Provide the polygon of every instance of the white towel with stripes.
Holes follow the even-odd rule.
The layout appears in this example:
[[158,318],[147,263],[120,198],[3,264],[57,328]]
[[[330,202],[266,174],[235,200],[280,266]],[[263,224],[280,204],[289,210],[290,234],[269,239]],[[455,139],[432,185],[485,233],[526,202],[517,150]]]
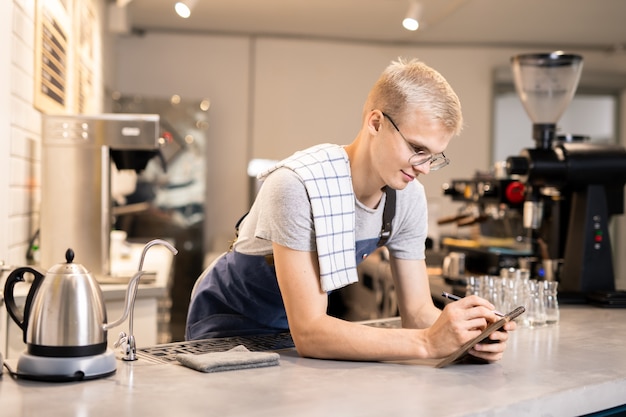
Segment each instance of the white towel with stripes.
[[310,199],[314,223],[322,289],[326,292],[337,289],[358,281],[356,266],[355,227],[355,201],[351,178],[349,159],[342,146],[330,144],[322,144],[298,152],[269,169],[259,174],[257,178],[262,179],[278,168],[285,167],[291,169],[300,176],[304,183]]

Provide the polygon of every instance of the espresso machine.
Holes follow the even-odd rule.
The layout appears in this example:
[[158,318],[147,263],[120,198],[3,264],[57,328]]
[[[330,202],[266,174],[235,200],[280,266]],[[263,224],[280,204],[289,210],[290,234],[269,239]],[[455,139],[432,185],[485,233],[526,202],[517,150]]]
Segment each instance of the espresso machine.
[[557,136],[557,123],[574,96],[583,67],[583,58],[578,55],[556,52],[518,55],[511,58],[515,87],[526,111],[533,123],[532,135],[536,147],[522,150],[519,156],[512,156],[507,159],[506,170],[508,175],[521,181],[524,185],[523,219],[524,227],[533,234],[534,251],[546,264],[561,265],[554,273],[559,283],[559,295],[564,301],[577,302],[589,301],[610,304],[616,297],[612,250],[609,229],[611,216],[624,213],[624,186],[626,182],[626,149],[615,144],[594,143],[583,140],[568,140]]
[[113,222],[111,187],[111,172],[114,163],[118,170],[131,169],[138,172],[144,169],[149,160],[159,154],[160,142],[159,115],[129,114],[104,114],[95,116],[77,115],[43,115],[42,128],[43,137],[42,150],[42,196],[40,214],[40,265],[53,265],[62,259],[67,248],[74,248],[80,255],[80,262],[90,267],[90,272],[97,277],[110,275],[110,234]]
[[[456,214],[438,218],[438,225],[454,224],[459,231],[466,229],[470,230],[468,238],[443,237],[442,243],[446,252],[457,252],[462,254],[465,260],[465,268],[468,274],[498,275],[502,269],[517,268],[534,256],[522,225],[522,213],[525,196],[525,184],[518,179],[506,175],[504,163],[497,163],[493,170],[486,172],[476,172],[472,178],[453,179],[442,185],[443,193],[455,201],[463,204]],[[452,280],[456,277],[446,276],[444,271],[444,277]]]

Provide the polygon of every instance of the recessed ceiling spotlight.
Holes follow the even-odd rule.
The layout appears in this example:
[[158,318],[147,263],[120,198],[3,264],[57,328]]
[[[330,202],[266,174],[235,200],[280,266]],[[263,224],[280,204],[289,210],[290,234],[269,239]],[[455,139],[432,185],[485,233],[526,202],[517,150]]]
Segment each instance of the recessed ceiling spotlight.
[[416,0],[409,0],[409,7],[405,18],[402,23],[404,28],[410,31],[415,31],[419,28],[422,11],[422,7],[421,3]]
[[179,0],[175,5],[174,7],[176,12],[180,17],[185,18],[185,19],[190,17],[191,13],[197,2],[197,0]]

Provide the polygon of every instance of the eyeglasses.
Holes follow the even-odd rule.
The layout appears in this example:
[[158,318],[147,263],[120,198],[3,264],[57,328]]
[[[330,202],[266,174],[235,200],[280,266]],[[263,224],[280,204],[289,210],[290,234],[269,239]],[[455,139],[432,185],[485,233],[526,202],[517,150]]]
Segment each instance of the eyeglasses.
[[431,154],[428,153],[413,144],[407,140],[391,117],[384,112],[382,112],[383,116],[387,118],[414,154],[409,158],[409,162],[414,168],[429,162],[431,171],[435,171],[444,167],[450,164],[450,160],[443,153]]

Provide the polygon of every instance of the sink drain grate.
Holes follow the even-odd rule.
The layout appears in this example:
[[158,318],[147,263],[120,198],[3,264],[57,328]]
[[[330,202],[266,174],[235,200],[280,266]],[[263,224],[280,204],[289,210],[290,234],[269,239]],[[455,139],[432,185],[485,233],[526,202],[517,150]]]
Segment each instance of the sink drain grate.
[[175,361],[177,355],[183,353],[200,354],[212,352],[220,352],[229,350],[239,345],[244,345],[249,351],[270,351],[290,348],[294,348],[294,343],[289,332],[275,334],[247,336],[240,336],[206,339],[171,343],[141,348],[137,348],[137,355],[144,358],[166,363]]

